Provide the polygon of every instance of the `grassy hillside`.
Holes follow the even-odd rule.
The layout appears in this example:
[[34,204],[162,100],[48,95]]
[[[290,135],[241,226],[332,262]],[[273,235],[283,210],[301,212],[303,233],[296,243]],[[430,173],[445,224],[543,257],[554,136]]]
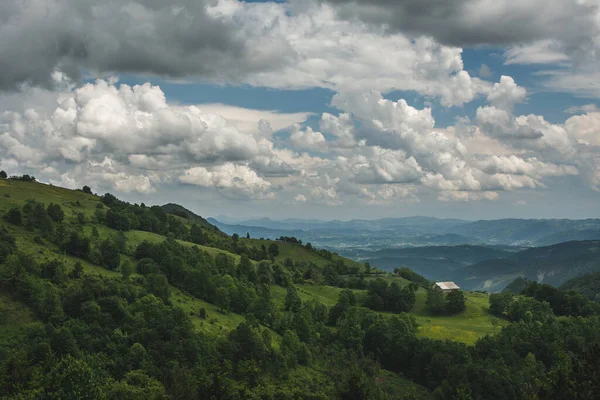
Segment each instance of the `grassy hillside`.
[[[113,212],[112,208],[102,204],[97,196],[47,185],[9,180],[0,180],[0,209],[0,217],[13,207],[22,208],[31,200],[59,204],[65,213],[64,220],[56,227],[66,227],[69,236],[77,233],[91,242],[90,253],[79,258],[65,250],[64,243],[51,235],[43,235],[40,227],[26,224],[16,225],[0,219],[0,224],[15,238],[18,251],[33,257],[44,272],[45,264],[53,260],[59,260],[69,275],[60,284],[56,282],[57,293],[69,293],[72,285],[76,287],[79,278],[70,276],[76,264],[81,264],[84,273],[96,274],[108,279],[98,279],[99,285],[130,285],[128,290],[155,293],[161,304],[181,311],[189,320],[189,329],[219,343],[230,340],[232,333],[247,320],[247,315],[259,315],[261,308],[239,309],[223,305],[218,294],[210,298],[206,293],[211,290],[193,291],[205,282],[195,274],[194,286],[186,286],[187,281],[174,278],[183,272],[173,265],[173,270],[162,269],[160,273],[134,272],[130,278],[123,279],[120,267],[126,261],[136,265],[135,249],[142,242],[152,243],[159,252],[175,251],[171,255],[177,264],[185,264],[194,247],[214,257],[222,253],[231,257],[236,264],[243,265],[240,255],[227,250],[177,239],[169,231],[170,241],[160,234],[132,229],[122,233],[110,227],[96,215],[99,209],[104,213]],[[451,317],[430,316],[425,306],[426,291],[419,289],[416,303],[412,311],[419,325],[417,337],[447,339],[472,345],[479,338],[494,331],[487,309],[487,295],[467,293],[467,308],[465,312]],[[303,320],[296,321],[294,314],[284,309],[289,290],[275,284],[272,280],[267,293],[273,309],[258,325],[262,331],[261,341],[267,341],[270,351],[286,353],[286,331],[292,329],[319,337],[335,336],[343,328],[320,323],[322,331],[300,330]],[[49,322],[39,314],[39,305],[31,304],[31,309],[15,299],[27,299],[25,294],[16,295],[4,285],[0,274],[0,341],[5,344],[0,347],[0,357],[9,350],[11,341],[22,339],[25,328]],[[344,365],[346,354],[340,357],[320,354],[323,349],[313,351],[313,365],[300,365],[295,361],[286,367],[285,381],[306,384],[319,381],[317,386],[326,388],[324,393],[332,393],[339,389],[329,380],[332,368],[345,372],[355,364]],[[229,276],[215,271],[220,267],[205,257],[204,261],[190,262],[188,268],[213,269],[206,281],[231,286],[230,302],[241,301],[239,296],[254,295],[252,307],[259,303],[259,289],[261,284],[256,275],[252,278],[242,275],[240,267]],[[390,398],[429,398],[430,391],[397,374],[373,368],[374,374],[369,379]],[[283,265],[288,258],[296,264],[314,264],[322,268],[333,262],[340,261],[349,266],[365,268],[359,263],[334,255],[331,260],[304,247],[284,242],[277,242],[279,254],[274,261]],[[301,282],[314,282],[300,278],[296,272],[298,295],[302,303],[315,300],[330,309],[338,302],[342,288]],[[121,234],[126,238],[125,246],[120,251],[120,263],[111,269],[96,264],[108,265],[94,260],[91,253],[99,251],[104,242],[115,242]],[[163,298],[147,284],[155,274],[165,279],[169,294]],[[380,278],[388,284],[396,283],[403,287],[411,282],[392,274],[374,275],[364,277],[367,282]],[[240,247],[231,249],[268,247],[273,241],[239,238]],[[135,312],[134,301],[125,300],[127,296],[135,296],[131,292],[123,293],[118,304]],[[358,306],[363,305],[367,297],[367,290],[352,289]],[[106,304],[99,300],[79,305],[84,313]],[[153,315],[152,323],[183,324],[181,317],[164,320]],[[190,227],[195,221],[177,215],[174,224]],[[274,385],[279,385],[281,377],[262,377]],[[38,282],[52,286],[41,271]],[[254,261],[249,268],[260,271],[259,262]],[[233,239],[215,232],[226,242]],[[382,312],[384,322],[392,314]],[[226,312],[222,309],[239,310]],[[83,318],[92,318],[88,313]],[[306,346],[300,342],[295,346]]]
[[508,321],[502,320],[498,320],[499,326],[495,329],[492,323],[493,316],[489,313],[489,304],[488,300],[489,296],[486,294],[471,292],[464,292],[466,299],[466,310],[458,315],[448,316],[434,316],[429,313],[426,306],[426,299],[427,295],[424,289],[420,289],[417,293],[417,297],[415,305],[412,312],[417,318],[419,326],[419,335],[433,339],[452,340],[462,342],[468,344],[473,344],[480,338],[486,335],[491,334],[500,329],[500,327],[508,325]]
[[264,245],[268,249],[269,245],[274,243],[278,245],[279,249],[279,255],[275,260],[283,263],[287,258],[291,258],[293,260],[301,260],[310,263],[312,262],[318,266],[323,267],[332,261],[334,262],[340,260],[349,266],[357,266],[363,270],[364,265],[353,260],[333,254],[331,261],[319,255],[312,251],[308,250],[302,246],[295,245],[295,244],[278,241],[254,239],[239,238],[240,242],[246,245],[259,248]]
[[[452,339],[472,344],[477,338],[494,331],[487,310],[487,297],[481,294],[467,293],[467,310],[463,314],[453,317],[438,317],[428,315],[425,309],[425,292],[421,289],[417,294],[417,300],[413,312],[422,326],[419,332],[424,337]],[[95,212],[100,201],[96,196],[77,191],[37,183],[23,182],[12,180],[0,180],[0,195],[3,200],[0,204],[0,213],[4,213],[13,206],[22,207],[27,200],[34,199],[47,203],[58,203],[64,208],[66,220],[75,219],[78,213],[84,213],[89,221],[93,221]],[[218,311],[218,307],[214,305],[186,294],[171,286],[174,303],[180,306],[190,314],[197,328],[207,332],[216,333],[230,330],[243,320],[243,316],[233,313],[225,314]],[[100,267],[82,259],[65,254],[49,241],[35,242],[37,234],[24,228],[5,224],[9,230],[17,239],[17,244],[20,249],[42,261],[58,258],[64,259],[71,265],[79,261],[86,271],[114,277],[120,276],[119,272]],[[331,261],[303,247],[284,242],[276,242],[279,248],[279,254],[275,260],[282,263],[288,258],[297,261],[302,261],[322,267]],[[300,284],[299,293],[302,300],[315,299],[330,307],[335,305],[342,289],[336,287],[306,284]],[[165,240],[164,236],[149,232],[131,230],[126,232],[127,246],[132,249],[143,241],[159,243]],[[88,222],[83,229],[88,235],[95,227],[101,238],[115,236],[118,232],[103,224]],[[225,253],[238,263],[240,256],[228,251],[178,240],[177,242],[189,247],[196,246],[214,256]],[[279,308],[283,307],[286,292],[282,287],[274,286],[273,293],[274,301]],[[260,248],[263,244],[266,248],[274,241],[239,238],[244,245]],[[395,282],[403,286],[409,282],[399,277],[390,274],[389,276],[376,276],[390,283]],[[363,304],[366,297],[366,290],[353,290],[358,304]],[[349,265],[355,265],[363,267],[360,263],[334,255],[333,260],[342,260]],[[198,312],[203,307],[210,315],[205,319],[198,318]],[[184,220],[187,225],[201,217],[194,215],[189,216],[193,220]],[[169,206],[171,211],[177,208]],[[367,276],[367,280],[376,278]]]

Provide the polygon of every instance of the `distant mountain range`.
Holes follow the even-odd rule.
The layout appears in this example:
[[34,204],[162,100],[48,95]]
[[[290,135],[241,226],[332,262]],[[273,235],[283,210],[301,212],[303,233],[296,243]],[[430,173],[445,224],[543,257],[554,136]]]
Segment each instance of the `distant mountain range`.
[[600,241],[572,241],[549,246],[522,249],[518,252],[516,247],[499,248],[480,246],[445,246],[402,249],[387,249],[373,253],[373,258],[366,260],[373,266],[391,271],[395,268],[406,266],[429,279],[455,281],[463,288],[473,290],[499,291],[519,276],[532,280],[557,286],[572,278],[600,270]]
[[391,271],[397,267],[407,266],[429,279],[438,280],[454,280],[466,289],[496,291],[500,290],[517,277],[522,276],[536,281],[558,285],[572,278],[591,272],[600,271],[600,219],[564,220],[509,219],[470,221],[454,219],[440,219],[428,217],[410,217],[406,218],[388,218],[375,220],[327,221],[291,219],[276,221],[267,218],[242,221],[237,224],[225,224],[211,218],[207,221],[226,233],[275,239],[281,236],[293,236],[319,247],[330,249],[350,258],[369,263],[376,267]]
[[234,223],[223,223],[213,218],[208,218],[209,222],[228,234],[237,233],[241,235],[249,233],[254,237],[276,238],[280,236],[293,236],[320,246],[341,251],[348,249],[377,250],[387,248],[423,246],[472,244],[485,245],[532,246],[545,246],[573,240],[600,240],[600,219],[573,220],[559,219],[546,220],[534,219],[509,219],[470,221],[455,219],[441,219],[430,217],[407,217],[405,218],[388,218],[373,220],[328,221],[295,219],[273,220],[266,218],[241,221]]

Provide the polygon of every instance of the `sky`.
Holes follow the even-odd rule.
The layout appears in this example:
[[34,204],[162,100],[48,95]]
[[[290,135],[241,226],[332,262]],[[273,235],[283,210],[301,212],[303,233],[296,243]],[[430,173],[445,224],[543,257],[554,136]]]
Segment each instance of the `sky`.
[[127,201],[149,204],[179,203],[204,216],[344,219],[394,217],[417,215],[474,219],[519,218],[600,218],[600,0],[446,0],[295,0],[273,2],[225,0],[104,0],[5,0],[0,3],[0,159],[0,169],[12,175],[29,173],[40,181],[71,188],[87,185],[98,194],[109,192]]

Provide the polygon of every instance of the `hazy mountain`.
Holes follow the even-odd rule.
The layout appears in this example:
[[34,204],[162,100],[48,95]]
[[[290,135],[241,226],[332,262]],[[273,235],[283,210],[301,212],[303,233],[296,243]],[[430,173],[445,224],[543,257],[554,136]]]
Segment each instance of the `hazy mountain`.
[[532,280],[557,286],[572,278],[593,272],[600,271],[600,241],[573,241],[550,246],[533,248],[521,251],[505,259],[485,260],[456,271],[455,279],[462,281],[464,287],[472,289],[497,290],[501,289],[518,276],[523,276]]
[[507,219],[471,221],[455,219],[441,219],[430,217],[406,217],[404,218],[387,218],[372,220],[359,219],[347,221],[332,220],[328,221],[309,219],[296,219],[274,220],[268,218],[252,219],[234,223],[224,221],[217,219],[211,220],[213,224],[230,233],[244,234],[248,232],[253,236],[274,237],[296,235],[304,241],[309,241],[341,251],[355,248],[377,250],[389,247],[400,247],[471,244],[484,245],[545,246],[573,240],[600,240],[600,219],[572,220]]

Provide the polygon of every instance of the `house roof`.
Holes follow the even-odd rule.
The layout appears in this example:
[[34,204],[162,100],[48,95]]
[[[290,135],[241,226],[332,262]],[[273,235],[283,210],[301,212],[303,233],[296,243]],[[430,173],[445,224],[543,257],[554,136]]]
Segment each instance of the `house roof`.
[[461,288],[453,282],[436,282],[436,285],[442,289],[443,290],[457,290]]

